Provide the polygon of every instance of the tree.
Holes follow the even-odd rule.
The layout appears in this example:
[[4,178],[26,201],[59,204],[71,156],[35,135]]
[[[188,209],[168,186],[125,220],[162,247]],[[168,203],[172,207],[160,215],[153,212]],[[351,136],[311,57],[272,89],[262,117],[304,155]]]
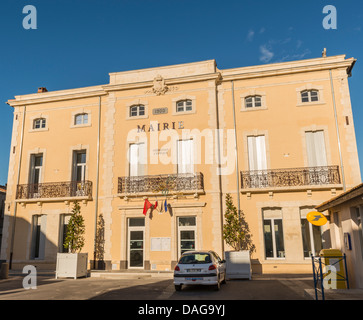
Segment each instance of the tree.
[[81,251],[85,243],[84,235],[85,229],[84,219],[81,214],[80,210],[80,206],[77,201],[74,204],[69,222],[67,226],[67,232],[64,247],[68,249],[70,253],[76,253]]
[[231,246],[234,250],[238,251],[243,250],[249,250],[251,254],[255,250],[255,246],[252,242],[252,237],[250,233],[248,224],[245,219],[243,211],[239,212],[233,203],[233,200],[230,194],[226,194],[226,198],[225,202],[226,206],[225,219],[225,223],[223,227],[223,237],[227,244]]

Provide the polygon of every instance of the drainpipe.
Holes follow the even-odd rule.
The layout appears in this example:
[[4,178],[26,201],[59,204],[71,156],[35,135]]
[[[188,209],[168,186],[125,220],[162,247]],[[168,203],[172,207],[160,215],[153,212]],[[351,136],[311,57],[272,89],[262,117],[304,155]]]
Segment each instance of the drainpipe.
[[99,96],[98,115],[98,126],[97,147],[97,153],[96,174],[96,179],[95,210],[95,217],[94,238],[94,258],[93,267],[95,270],[96,266],[96,259],[97,239],[97,230],[98,210],[98,202],[99,194],[98,196],[99,190],[99,170],[100,150],[100,135],[101,115],[101,96]]
[[[17,182],[16,185],[16,194],[17,192],[17,187],[19,184],[20,178],[21,162],[23,146],[23,142],[24,130],[25,122],[26,106],[24,106],[22,122],[21,136],[20,139],[20,146],[18,164]],[[17,207],[17,203],[18,202],[14,201],[13,218],[12,230],[11,241],[10,251],[9,266],[10,271],[12,268],[13,249],[14,245],[15,231],[16,219]]]
[[345,174],[344,169],[342,156],[341,147],[339,130],[338,123],[336,105],[335,94],[333,82],[332,73],[331,69],[329,70],[330,78],[331,88],[333,104],[335,121],[336,130],[337,136],[338,148],[340,160],[341,170],[342,174],[343,186],[343,190],[345,193],[346,189]]
[[222,187],[221,164],[221,145],[219,131],[220,126],[219,123],[219,112],[218,97],[218,93],[217,82],[216,80],[215,87],[215,92],[216,114],[216,122],[217,134],[218,156],[218,165],[219,193],[220,218],[221,226],[220,234],[221,240],[221,247],[223,258],[224,260],[224,249],[223,228],[223,192]]
[[232,95],[233,115],[234,124],[235,142],[235,152],[236,168],[236,172],[237,192],[237,197],[238,215],[239,219],[241,218],[240,215],[240,188],[239,175],[238,156],[237,136],[236,124],[235,107],[234,87],[234,83],[232,79],[231,83],[232,87]]

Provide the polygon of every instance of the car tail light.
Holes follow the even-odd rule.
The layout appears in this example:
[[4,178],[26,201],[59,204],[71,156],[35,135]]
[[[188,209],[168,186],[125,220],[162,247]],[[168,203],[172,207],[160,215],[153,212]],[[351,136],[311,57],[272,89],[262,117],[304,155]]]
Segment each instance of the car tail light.
[[174,270],[176,271],[180,271],[180,269],[178,265],[176,265]]
[[217,268],[217,266],[213,264],[214,265],[210,265],[208,269],[209,270],[216,270]]

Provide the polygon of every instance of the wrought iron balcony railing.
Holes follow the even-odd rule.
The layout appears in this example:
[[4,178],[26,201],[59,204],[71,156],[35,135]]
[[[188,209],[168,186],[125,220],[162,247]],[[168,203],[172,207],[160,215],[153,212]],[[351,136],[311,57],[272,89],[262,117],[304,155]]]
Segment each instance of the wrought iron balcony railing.
[[162,193],[166,194],[175,192],[204,190],[204,179],[202,173],[193,173],[189,174],[170,174],[156,175],[140,176],[118,177],[118,194],[156,193]]
[[318,167],[310,167],[286,169],[265,170],[247,171],[241,172],[241,177],[242,189],[259,188],[286,187],[311,186],[317,186],[339,184],[341,183],[339,170],[339,166],[322,166]]
[[67,182],[56,182],[33,184],[28,184],[18,185],[17,188],[16,199],[32,199],[55,198],[84,197],[92,197],[92,181],[69,181]]

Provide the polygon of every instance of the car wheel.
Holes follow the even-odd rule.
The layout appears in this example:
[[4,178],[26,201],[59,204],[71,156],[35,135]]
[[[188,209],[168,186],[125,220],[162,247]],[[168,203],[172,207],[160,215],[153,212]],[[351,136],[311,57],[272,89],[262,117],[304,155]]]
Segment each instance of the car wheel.
[[175,290],[177,291],[181,291],[182,287],[182,285],[175,285]]

